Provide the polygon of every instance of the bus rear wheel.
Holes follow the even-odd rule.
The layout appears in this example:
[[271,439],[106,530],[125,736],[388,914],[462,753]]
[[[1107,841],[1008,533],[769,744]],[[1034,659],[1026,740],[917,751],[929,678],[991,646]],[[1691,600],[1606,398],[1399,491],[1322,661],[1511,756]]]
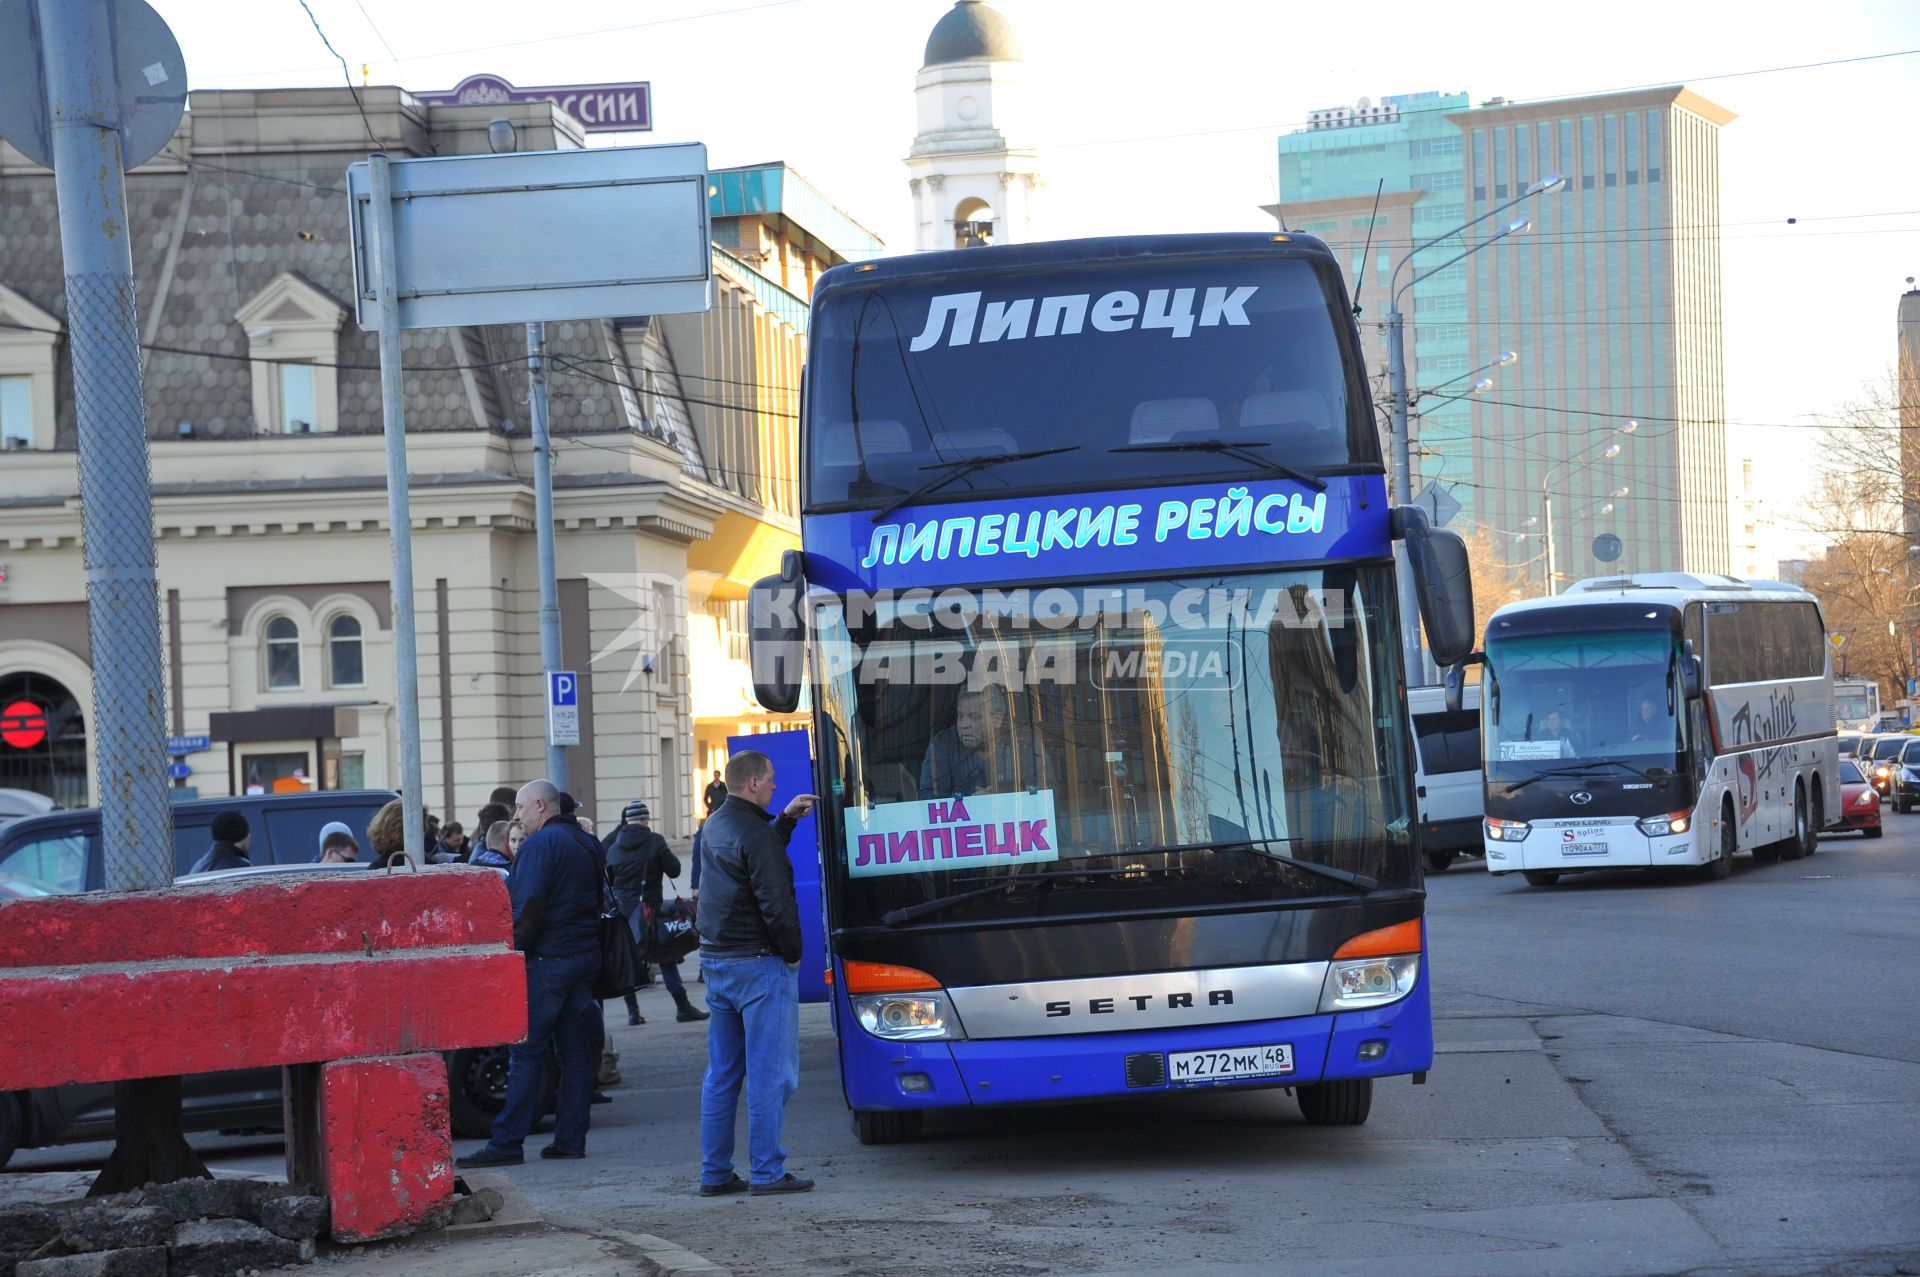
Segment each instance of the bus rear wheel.
[[1528,884],[1535,887],[1546,887],[1554,885],[1559,881],[1560,875],[1557,871],[1523,871],[1523,875]]
[[1370,1078],[1334,1080],[1295,1088],[1296,1097],[1305,1120],[1310,1124],[1328,1126],[1360,1125],[1365,1122],[1370,1112],[1373,1084]]
[[1425,853],[1424,857],[1428,870],[1435,873],[1446,871],[1454,861],[1456,853],[1450,849],[1445,851],[1430,851]]
[[917,1138],[922,1131],[922,1113],[915,1111],[890,1111],[872,1112],[862,1111],[854,1114],[857,1137],[862,1145],[881,1145],[908,1142]]
[[1808,830],[1810,826],[1806,794],[1803,786],[1796,784],[1791,815],[1792,833],[1776,846],[1780,860],[1796,860],[1808,855]]

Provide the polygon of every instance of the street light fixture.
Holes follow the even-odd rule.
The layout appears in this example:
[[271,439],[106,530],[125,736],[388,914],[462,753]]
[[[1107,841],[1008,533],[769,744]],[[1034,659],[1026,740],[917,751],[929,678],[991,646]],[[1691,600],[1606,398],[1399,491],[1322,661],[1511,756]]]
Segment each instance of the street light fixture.
[[[1584,453],[1598,444],[1601,448],[1601,457],[1610,460],[1616,458],[1623,450],[1622,444],[1603,435],[1577,453],[1545,471],[1542,477],[1541,488],[1546,524],[1547,593],[1551,595],[1557,593],[1558,574],[1556,570],[1553,525],[1553,508],[1550,482],[1555,472],[1580,460]],[[1611,428],[1610,433],[1631,436],[1638,430],[1638,421],[1630,420]],[[1609,498],[1619,499],[1630,495],[1630,486],[1622,485],[1606,494]],[[1613,500],[1609,500],[1598,507],[1598,514],[1611,514],[1614,509]]]
[[[1416,255],[1501,214],[1529,198],[1558,191],[1565,186],[1565,177],[1553,173],[1530,184],[1523,192],[1443,234],[1413,247],[1396,265],[1390,277],[1390,299],[1387,320],[1394,445],[1394,482],[1400,502],[1412,501],[1412,459],[1408,429],[1409,399],[1404,352],[1404,317],[1399,307],[1402,294],[1417,283],[1498,241],[1531,228],[1527,218],[1510,221],[1492,236],[1467,248],[1437,266],[1414,274],[1404,285],[1398,284],[1399,276]],[[1423,668],[1417,604],[1410,573],[1403,558],[1397,572],[1405,665],[1409,675]]]

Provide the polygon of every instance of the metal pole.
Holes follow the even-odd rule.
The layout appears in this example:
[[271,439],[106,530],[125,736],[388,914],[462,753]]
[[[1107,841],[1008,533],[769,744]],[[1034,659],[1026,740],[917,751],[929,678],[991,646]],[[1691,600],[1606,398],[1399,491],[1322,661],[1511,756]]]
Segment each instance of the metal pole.
[[[1392,423],[1394,500],[1395,504],[1411,504],[1413,499],[1411,447],[1408,431],[1408,394],[1405,364],[1403,321],[1396,294],[1387,316],[1387,325]],[[1403,658],[1406,676],[1410,681],[1424,677],[1425,665],[1422,651],[1417,596],[1404,546],[1395,546],[1398,597],[1402,623]]]
[[38,0],[67,303],[86,572],[97,776],[107,889],[142,890],[171,886],[174,869],[171,808],[165,772],[165,682],[162,669],[155,540],[135,294],[124,191],[114,35],[107,0]]
[[1547,585],[1546,594],[1550,596],[1557,594],[1557,574],[1554,550],[1554,536],[1551,493],[1543,488],[1543,496],[1545,507],[1545,520]]
[[[544,322],[527,323],[530,409],[536,508],[536,533],[540,594],[539,618],[543,699],[549,694],[552,673],[561,668],[561,639],[554,540],[554,522],[546,363],[544,356]],[[547,778],[564,793],[569,787],[566,747],[553,743],[549,726],[547,752]]]
[[386,459],[392,571],[391,587],[396,677],[395,709],[397,714],[400,752],[400,786],[405,820],[404,849],[416,864],[425,863],[424,796],[422,776],[418,666],[409,497],[405,447],[404,378],[401,356],[401,324],[396,286],[396,257],[389,160],[383,152],[369,155],[370,200],[369,219],[373,249],[374,282],[380,321],[378,343]]

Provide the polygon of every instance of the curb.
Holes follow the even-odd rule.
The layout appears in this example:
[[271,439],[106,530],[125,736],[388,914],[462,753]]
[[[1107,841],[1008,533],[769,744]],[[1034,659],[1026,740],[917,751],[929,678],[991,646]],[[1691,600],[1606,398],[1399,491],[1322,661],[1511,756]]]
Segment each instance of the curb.
[[652,1265],[658,1277],[732,1277],[731,1271],[668,1240],[654,1235],[633,1233],[600,1225],[591,1220],[579,1217],[549,1215],[546,1221],[553,1226],[588,1235],[618,1241],[640,1252],[643,1258]]

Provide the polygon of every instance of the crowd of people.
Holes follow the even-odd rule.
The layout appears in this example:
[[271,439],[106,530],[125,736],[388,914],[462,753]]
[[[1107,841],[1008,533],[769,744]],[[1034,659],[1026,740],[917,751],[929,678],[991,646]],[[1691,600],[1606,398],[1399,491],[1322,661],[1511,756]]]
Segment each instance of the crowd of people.
[[[605,1010],[594,995],[601,967],[601,919],[613,913],[624,919],[644,957],[651,946],[654,920],[665,906],[664,883],[682,873],[682,862],[653,824],[645,801],[627,803],[617,827],[601,840],[570,796],[545,779],[494,790],[475,822],[476,840],[456,821],[443,826],[428,815],[429,863],[462,863],[504,870],[512,910],[514,945],[525,957],[529,1023],[525,1039],[509,1048],[508,1092],[487,1144],[457,1162],[463,1169],[519,1164],[538,1113],[548,1064],[557,1068],[553,1140],[539,1152],[543,1159],[583,1159],[605,1044]],[[812,795],[801,795],[773,814],[774,768],[765,754],[743,750],[705,789],[707,816],[694,840],[691,886],[707,1010],[694,1005],[674,955],[657,954],[661,982],[676,1004],[676,1021],[708,1023],[708,1064],[703,1078],[698,1188],[700,1195],[804,1193],[814,1182],[787,1171],[782,1135],[785,1106],[799,1084],[798,967],[802,954],[800,918],[786,846],[795,825],[813,807]],[[192,872],[248,867],[249,829],[243,814],[225,811],[212,822],[212,844]],[[405,814],[397,798],[374,814],[366,829],[370,867],[388,866],[404,856]],[[333,821],[320,830],[317,863],[361,864],[361,850],[349,826]],[[735,1120],[743,1087],[747,1097],[750,1175],[742,1178],[734,1169]],[[629,1025],[644,1024],[636,996],[625,995]]]

